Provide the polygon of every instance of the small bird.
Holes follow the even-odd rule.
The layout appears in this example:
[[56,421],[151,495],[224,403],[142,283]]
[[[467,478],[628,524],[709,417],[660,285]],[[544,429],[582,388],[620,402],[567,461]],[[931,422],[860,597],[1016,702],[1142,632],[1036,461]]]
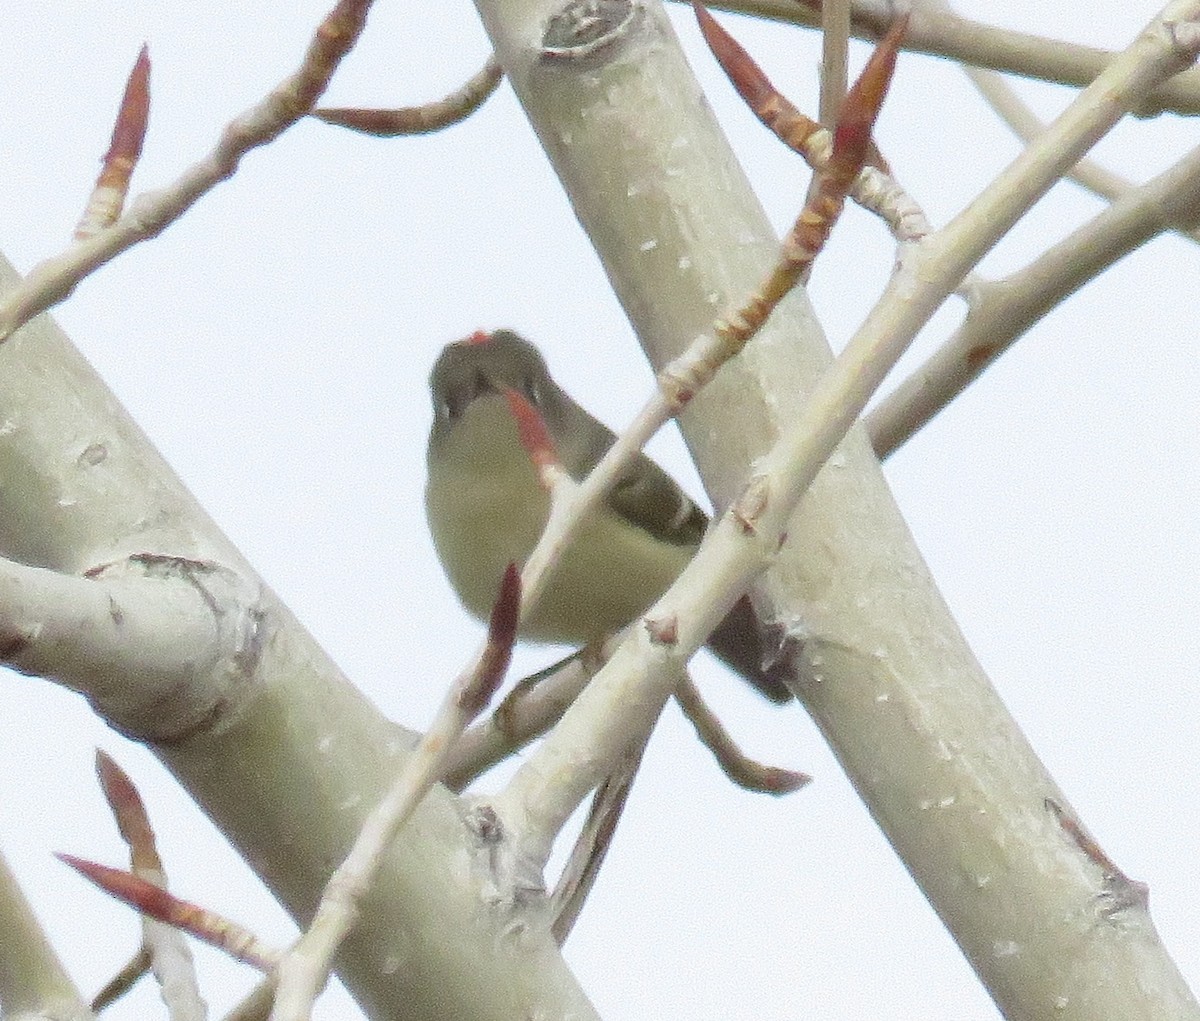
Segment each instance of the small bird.
[[[500,330],[446,345],[429,376],[434,415],[427,453],[426,513],[437,554],[457,596],[471,614],[486,621],[508,562],[523,565],[544,529],[551,501],[521,440],[504,391],[518,391],[541,414],[563,468],[578,482],[584,478],[615,440],[614,434],[555,384],[538,349],[512,331]],[[583,645],[615,633],[646,611],[677,577],[695,553],[708,525],[708,517],[663,470],[645,455],[638,455],[563,553],[532,616],[522,626],[521,637],[531,641]],[[743,596],[709,638],[709,648],[767,698],[784,703],[792,696],[781,682],[763,673],[760,635],[749,602]]]

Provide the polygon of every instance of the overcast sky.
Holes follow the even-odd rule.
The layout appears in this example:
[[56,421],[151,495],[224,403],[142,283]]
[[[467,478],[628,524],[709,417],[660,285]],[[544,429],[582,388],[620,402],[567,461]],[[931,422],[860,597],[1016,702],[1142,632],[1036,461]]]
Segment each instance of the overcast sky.
[[[355,682],[394,720],[421,727],[479,635],[444,583],[425,532],[422,507],[428,370],[441,346],[478,328],[516,327],[542,346],[561,383],[616,428],[637,410],[651,377],[599,266],[507,86],[469,122],[437,136],[380,142],[306,122],[246,160],[242,170],[164,234],[100,271],[54,314],[222,527]],[[1153,918],[1186,977],[1200,980],[1200,888],[1195,880],[1200,729],[1195,667],[1200,658],[1200,443],[1195,315],[1200,250],[1173,236],[1145,246],[1040,324],[984,380],[888,464],[887,476],[950,605],[1002,696],[1087,825],[1130,876],[1150,883]],[[698,669],[702,685],[751,755],[813,773],[811,788],[778,802],[731,789],[672,708],[661,723],[595,895],[568,946],[568,958],[605,1018],[988,1020],[998,1015],[798,707],[768,708],[708,663]],[[151,128],[134,190],[159,188],[210,148],[222,125],[292,70],[325,9],[313,0],[240,4],[6,2],[0,9],[0,245],[22,271],[64,246],[92,183],[128,68],[146,39],[153,63]],[[0,843],[82,989],[90,995],[136,948],[136,921],[49,857],[56,848],[119,865],[124,852],[92,776],[93,748],[103,746],[131,772],[146,795],[175,891],[248,923],[277,945],[290,939],[290,922],[151,756],[98,724],[80,699],[41,681],[0,674]],[[877,136],[900,177],[937,225],[956,214],[1019,146],[948,63],[904,55]],[[380,1],[361,42],[332,83],[330,105],[403,105],[441,96],[480,66],[488,46],[467,0],[421,5]],[[868,216],[849,211],[809,288],[833,347],[842,346],[883,286],[895,255],[889,237]],[[690,15],[675,9],[675,24],[718,115],[779,230],[795,217],[808,173],[743,110],[702,50]],[[1145,3],[1010,0],[965,11],[982,20],[1097,46],[1123,46],[1157,8]],[[721,17],[800,107],[815,110],[818,38],[809,31]],[[1007,273],[1102,207],[1073,185],[1061,185],[983,266],[990,275]],[[1196,142],[1196,126],[1173,117],[1125,126],[1099,150],[1109,167],[1143,180]],[[253,983],[254,975],[200,949],[201,982],[219,1014]],[[701,495],[674,432],[650,449]],[[1070,101],[1067,89],[1023,84],[1021,91],[1047,117]],[[157,1009],[149,986],[111,1013],[131,1020]],[[926,354],[955,322],[952,307],[919,340]],[[344,992],[322,1000],[319,1017],[345,1017]],[[519,669],[545,664],[553,650],[524,649]]]

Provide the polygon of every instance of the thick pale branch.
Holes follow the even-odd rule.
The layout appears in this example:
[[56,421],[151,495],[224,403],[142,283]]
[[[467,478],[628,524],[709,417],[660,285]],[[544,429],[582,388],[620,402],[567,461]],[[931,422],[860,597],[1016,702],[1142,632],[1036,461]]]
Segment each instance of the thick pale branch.
[[215,708],[228,698],[228,689],[253,668],[257,658],[257,614],[252,602],[246,599],[231,572],[175,558],[160,558],[151,566],[132,564],[100,577],[75,577],[0,559],[0,653],[5,664],[26,673],[52,678],[88,696],[110,719],[129,730],[165,740],[210,720]]
[[[6,411],[0,437],[0,553],[61,575],[53,584],[102,587],[128,577],[145,586],[149,574],[162,591],[186,587],[174,564],[219,564],[260,600],[258,656],[204,720],[151,747],[301,923],[310,918],[333,862],[339,861],[414,742],[412,735],[382,717],[344,677],[214,525],[52,321],[43,315],[23,328],[0,350],[0,400]],[[447,1021],[469,1015],[482,1021],[508,1021],[519,1009],[584,1019],[596,1016],[544,928],[509,928],[510,919],[481,907],[479,875],[467,864],[482,852],[448,791],[434,789],[389,849],[336,963],[339,975],[369,1014]],[[188,690],[175,690],[161,706],[164,715],[190,700]],[[0,260],[0,289],[11,290],[20,278]],[[119,672],[111,678],[114,707],[122,706]],[[148,740],[156,730],[131,732]]]
[[[859,435],[838,450],[787,527],[789,542],[758,589],[758,601],[792,638],[782,652],[796,668],[795,688],[828,737],[879,822],[1001,1006],[1011,1016],[1038,1016],[1048,1002],[1060,1005],[1062,1021],[1196,1017],[1195,1004],[1143,915],[1133,912],[1106,926],[1093,909],[1101,877],[1044,807],[1056,790],[975,662],[936,591]],[[704,329],[713,308],[747,294],[773,259],[775,244],[679,56],[666,19],[652,2],[636,6],[636,17],[569,59],[560,46],[542,55],[544,25],[562,9],[548,0],[477,0],[498,55],[644,343],[660,365]],[[758,494],[771,520],[750,516],[767,547],[779,523],[772,517],[806,480],[916,327],[959,283],[974,259],[1129,105],[1136,105],[1166,75],[1184,65],[1192,25],[1174,24],[1143,37],[1048,135],[1047,147],[1022,162],[936,242],[919,244],[920,266],[906,262],[881,311],[869,320],[836,373],[815,384],[817,400],[801,405],[795,395],[811,391],[829,357],[804,323],[801,297],[785,303],[758,338],[692,404],[681,420],[715,504],[726,507],[744,487],[746,468],[772,447],[774,429],[799,417],[805,431],[789,435],[787,478]],[[647,664],[665,678],[702,632],[712,608],[687,601],[686,584],[706,585],[709,603],[744,577],[710,562],[651,613],[660,645],[638,630],[588,688],[522,770],[527,799],[496,803],[504,824],[549,833],[563,781],[588,783],[591,762],[612,760],[591,743],[642,691],[630,678]],[[1029,952],[997,957],[999,941],[1016,939]],[[734,521],[722,520],[729,550],[738,545]],[[1170,9],[1173,16],[1194,17],[1194,5]],[[649,697],[641,709],[651,715],[659,706]]]
[[53,1018],[59,1021],[84,1021],[92,1015],[56,955],[4,858],[0,857],[0,941],[0,998],[6,1018]]
[[[907,22],[900,18],[874,53],[841,107],[832,153],[824,169],[817,173],[802,211],[760,286],[693,340],[685,352],[658,372],[657,389],[581,485],[577,485],[560,470],[546,429],[537,412],[520,394],[509,392],[509,402],[522,433],[524,443],[552,494],[550,515],[543,534],[527,560],[522,575],[524,590],[523,617],[528,617],[542,595],[551,568],[582,524],[652,435],[670,418],[678,415],[759,330],[767,318],[794,287],[825,242],[841,210],[848,191],[858,179],[871,146],[870,134],[891,80],[898,45]],[[701,6],[696,5],[697,15],[717,38],[729,38],[715,28]]]

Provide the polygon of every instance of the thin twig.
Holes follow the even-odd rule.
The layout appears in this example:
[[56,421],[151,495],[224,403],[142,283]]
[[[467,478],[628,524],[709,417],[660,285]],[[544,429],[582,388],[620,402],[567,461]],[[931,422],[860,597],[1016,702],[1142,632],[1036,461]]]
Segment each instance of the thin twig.
[[[965,73],[991,107],[1020,139],[1027,144],[1045,129],[1045,124],[1021,99],[1005,79],[996,72],[964,67]],[[1069,178],[1098,196],[1112,202],[1129,194],[1139,187],[1136,183],[1106,168],[1094,160],[1083,158],[1069,172]],[[1200,243],[1200,230],[1176,228],[1179,235]]]
[[35,266],[20,286],[11,291],[0,305],[0,343],[8,339],[22,324],[66,298],[83,278],[138,242],[155,237],[215,185],[234,175],[243,156],[251,149],[266,144],[309,112],[326,87],[339,62],[357,41],[373,0],[341,0],[318,28],[299,69],[278,85],[267,97],[226,126],[214,150],[164,190],[141,195],[118,221],[60,254]]
[[503,71],[493,55],[489,57],[484,66],[463,85],[439,100],[418,106],[395,109],[335,108],[320,108],[313,111],[312,116],[326,123],[381,137],[392,137],[436,132],[464,120],[477,110],[496,90],[503,76]]
[[93,1013],[99,1013],[117,1001],[133,988],[140,979],[150,971],[151,963],[151,955],[146,946],[142,944],[131,958],[93,997],[90,1006]]
[[[815,172],[828,172],[833,158],[834,131],[804,114],[776,87],[749,53],[697,0],[692,0],[693,9],[703,36],[710,50],[751,112],[786,145],[803,158]],[[863,166],[849,185],[849,194],[862,208],[880,217],[899,242],[914,242],[928,234],[931,228],[920,207],[902,188],[872,139]]]
[[864,416],[866,427],[877,455],[882,459],[891,455],[944,408],[1038,320],[1105,269],[1149,239],[1168,230],[1185,230],[1200,222],[1200,151],[1198,147],[1158,176],[1131,191],[1015,273],[1000,281],[977,281],[965,290],[969,310],[962,324],[934,354]]
[[260,980],[252,990],[226,1015],[223,1021],[265,1021],[269,1016],[274,1000],[277,983],[277,976],[273,972]]
[[819,110],[820,122],[831,129],[836,123],[848,86],[848,45],[851,22],[851,0],[825,0],[821,7],[822,53]]
[[508,566],[490,619],[487,642],[473,663],[455,680],[428,730],[406,761],[394,783],[364,823],[348,855],[330,877],[309,928],[278,964],[278,987],[271,1015],[274,1021],[297,1021],[310,1017],[313,1003],[327,981],[333,958],[357,916],[357,905],[369,888],[388,846],[430,789],[443,775],[451,748],[474,718],[487,706],[507,672],[517,628],[521,584],[515,565]]
[[[104,996],[115,998],[130,989],[144,971],[137,970],[142,962],[158,981],[161,994],[172,1019],[203,1018],[207,1011],[200,993],[192,956],[181,932],[170,924],[156,921],[152,916],[142,913],[142,942],[139,953],[105,987],[94,1001],[104,1002]],[[116,821],[120,835],[129,848],[132,874],[147,884],[165,890],[167,883],[166,873],[157,850],[153,829],[140,794],[132,780],[114,759],[98,748],[96,755],[96,769],[103,792]]]
[[675,689],[674,696],[684,715],[692,724],[701,742],[709,749],[725,774],[737,786],[752,792],[781,795],[796,791],[811,782],[811,776],[802,772],[765,765],[747,757],[703,699],[691,678],[685,675]]
[[518,681],[487,719],[465,732],[455,744],[450,754],[442,781],[449,789],[459,792],[484,772],[544,733],[556,722],[602,664],[602,655],[592,655],[586,648],[535,674]]
[[[904,43],[905,50],[945,57],[961,65],[970,65],[1080,88],[1089,85],[1116,56],[1115,52],[999,27],[967,18],[942,5],[926,2],[911,5],[912,17]],[[1152,116],[1165,111],[1186,115],[1200,114],[1200,71],[1187,69],[1136,100],[1135,116]],[[712,0],[710,7],[808,27],[820,27],[819,5],[791,0]],[[894,0],[853,0],[851,33],[857,38],[876,41],[884,34],[898,12]]]
[[651,732],[646,731],[611,774],[596,790],[588,816],[550,899],[551,933],[559,947],[565,943],[586,902],[609,850],[617,827],[645,752]]

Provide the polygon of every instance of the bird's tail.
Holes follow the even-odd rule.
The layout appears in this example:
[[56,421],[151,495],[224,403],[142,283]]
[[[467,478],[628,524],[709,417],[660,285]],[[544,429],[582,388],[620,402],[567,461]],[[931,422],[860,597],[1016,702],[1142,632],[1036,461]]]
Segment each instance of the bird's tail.
[[738,673],[768,699],[777,703],[789,702],[793,696],[781,680],[768,674],[763,667],[766,652],[759,625],[748,598],[743,595],[708,639],[708,646],[719,659]]

